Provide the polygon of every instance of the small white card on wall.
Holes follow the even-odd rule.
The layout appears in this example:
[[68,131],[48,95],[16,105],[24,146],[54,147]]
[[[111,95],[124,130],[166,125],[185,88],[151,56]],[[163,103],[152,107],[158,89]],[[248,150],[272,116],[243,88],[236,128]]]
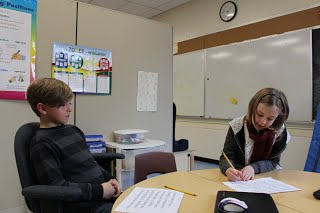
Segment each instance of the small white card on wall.
[[138,71],[138,81],[137,102],[137,111],[157,111],[157,105],[158,79],[158,73],[146,72],[142,71]]

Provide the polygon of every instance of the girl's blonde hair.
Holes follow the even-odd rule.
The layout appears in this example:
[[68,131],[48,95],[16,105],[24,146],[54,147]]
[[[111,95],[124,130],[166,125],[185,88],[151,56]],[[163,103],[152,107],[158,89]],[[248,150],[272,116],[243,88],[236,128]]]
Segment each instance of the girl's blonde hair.
[[279,114],[277,118],[275,120],[270,128],[274,130],[279,130],[288,118],[289,114],[289,108],[287,99],[284,93],[274,88],[264,88],[259,91],[254,95],[250,101],[248,106],[248,110],[246,118],[246,123],[247,121],[250,126],[254,120],[255,113],[260,102],[268,106],[277,106],[279,109]]

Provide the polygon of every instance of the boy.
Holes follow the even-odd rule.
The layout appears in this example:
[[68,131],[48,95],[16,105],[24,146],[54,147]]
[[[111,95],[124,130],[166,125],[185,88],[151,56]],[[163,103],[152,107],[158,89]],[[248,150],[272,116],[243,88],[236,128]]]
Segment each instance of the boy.
[[97,164],[91,154],[85,142],[84,134],[76,126],[70,125],[66,125],[72,110],[71,102],[73,94],[69,86],[59,80],[51,78],[41,78],[34,81],[27,89],[27,99],[32,109],[40,119],[40,128],[31,142],[30,153],[32,163],[36,172],[39,184],[78,187],[81,191],[81,197],[78,201],[64,204],[64,212],[70,212],[99,213],[110,212],[112,208],[112,203],[111,199],[119,196],[121,190],[117,181],[106,171]]

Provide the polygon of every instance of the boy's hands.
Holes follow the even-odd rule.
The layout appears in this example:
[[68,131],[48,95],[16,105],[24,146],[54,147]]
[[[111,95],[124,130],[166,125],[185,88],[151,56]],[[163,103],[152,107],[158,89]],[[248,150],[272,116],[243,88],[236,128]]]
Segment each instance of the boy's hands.
[[254,178],[255,173],[253,167],[249,165],[247,166],[246,166],[241,170],[242,174],[241,180],[242,179],[244,181],[253,180]]
[[111,183],[111,180],[107,182],[105,182],[101,184],[103,188],[103,199],[110,199],[115,196],[116,189],[114,187]]
[[121,189],[117,180],[116,179],[112,179],[107,182],[105,182],[101,184],[103,188],[103,197],[104,199],[108,199],[115,198],[119,196],[121,192]]
[[241,171],[234,169],[231,167],[230,167],[226,170],[226,174],[227,176],[229,181],[241,181],[242,173]]
[[117,180],[115,179],[111,179],[110,181],[115,190],[115,195],[114,196],[115,198],[119,196],[121,192],[121,189]]

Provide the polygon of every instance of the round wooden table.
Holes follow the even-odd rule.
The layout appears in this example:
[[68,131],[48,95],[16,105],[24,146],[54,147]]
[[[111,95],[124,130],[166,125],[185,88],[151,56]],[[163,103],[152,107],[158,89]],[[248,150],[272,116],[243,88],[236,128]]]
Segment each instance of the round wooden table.
[[[210,169],[208,170],[197,170],[189,172],[179,172],[169,173],[145,180],[131,187],[121,194],[121,195],[116,201],[113,208],[113,211],[119,204],[136,186],[150,188],[162,188],[166,185],[197,194],[197,196],[192,196],[185,194],[179,208],[179,212],[193,212],[210,213],[214,212],[216,195],[219,190],[233,191],[222,183],[228,179],[221,173],[219,169]],[[269,177],[273,178],[303,190],[300,191],[272,194],[274,200],[280,213],[303,212],[316,212],[320,210],[320,200],[315,199],[312,194],[315,190],[320,189],[320,174],[300,171],[280,170],[274,170],[274,171],[257,175],[256,178]]]

